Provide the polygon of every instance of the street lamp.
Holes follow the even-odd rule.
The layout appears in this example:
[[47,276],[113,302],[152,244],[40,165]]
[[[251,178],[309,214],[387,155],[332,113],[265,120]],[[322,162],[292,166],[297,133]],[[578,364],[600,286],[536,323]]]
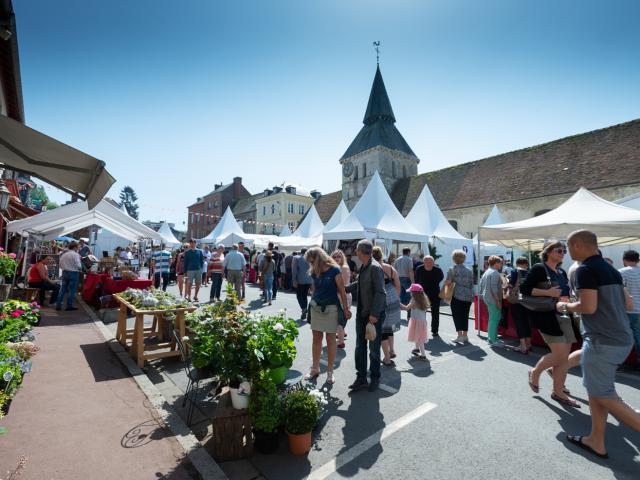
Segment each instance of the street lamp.
[[0,210],[7,210],[11,193],[7,188],[3,180],[0,180]]

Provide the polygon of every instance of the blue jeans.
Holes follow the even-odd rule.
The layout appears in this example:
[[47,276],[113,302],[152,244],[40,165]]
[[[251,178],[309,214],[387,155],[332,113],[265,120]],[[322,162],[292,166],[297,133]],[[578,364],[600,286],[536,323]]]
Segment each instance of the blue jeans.
[[162,291],[166,291],[168,283],[169,283],[169,272],[158,272],[154,273],[154,288],[159,289],[162,281]]
[[367,375],[367,346],[369,355],[369,369],[371,380],[379,380],[380,376],[380,369],[381,357],[380,352],[381,348],[382,326],[386,314],[382,312],[375,325],[376,331],[376,339],[372,342],[368,342],[365,337],[365,328],[368,323],[368,318],[356,317],[356,337],[355,360],[358,379],[366,379]]
[[407,305],[411,299],[411,295],[407,291],[411,284],[410,277],[399,277],[400,284],[401,288],[400,293],[400,300],[402,304]]
[[65,294],[68,294],[67,299],[67,307],[72,309],[73,305],[73,300],[75,296],[79,281],[79,272],[63,271],[61,281],[61,287],[58,294],[56,305],[57,307],[61,307],[64,299]]
[[265,298],[267,302],[271,302],[272,300],[273,291],[274,277],[273,275],[265,275],[264,278],[265,294]]
[[640,363],[640,314],[636,313],[627,313],[629,319],[630,325],[635,341],[636,352],[637,358],[638,363]]
[[223,280],[222,273],[218,272],[213,272],[211,275],[211,282],[210,299],[220,299],[222,282]]

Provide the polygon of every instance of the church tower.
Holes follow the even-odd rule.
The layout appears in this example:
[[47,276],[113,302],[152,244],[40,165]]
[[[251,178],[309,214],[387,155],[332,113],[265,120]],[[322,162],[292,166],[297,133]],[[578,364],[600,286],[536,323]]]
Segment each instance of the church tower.
[[375,75],[367,107],[363,121],[364,125],[340,160],[342,167],[342,197],[349,209],[353,208],[365,190],[373,174],[377,170],[387,190],[391,192],[397,180],[417,174],[417,167],[419,160],[395,126],[396,121],[378,65]]

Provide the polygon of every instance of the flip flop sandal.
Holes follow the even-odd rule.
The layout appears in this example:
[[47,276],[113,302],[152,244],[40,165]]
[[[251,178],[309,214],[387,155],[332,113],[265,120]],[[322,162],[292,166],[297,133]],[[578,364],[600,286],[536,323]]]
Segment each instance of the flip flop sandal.
[[309,370],[309,371],[304,377],[305,380],[310,380],[315,379],[319,376],[320,372],[320,370],[314,370],[313,368]]
[[391,360],[387,363],[386,363],[383,361],[380,362],[385,366],[390,367],[395,367],[395,362],[392,360]]
[[427,359],[426,355],[418,355],[418,359],[421,360],[426,361]]
[[[553,372],[552,374],[553,368],[550,368],[546,370],[546,371],[551,378],[553,378]],[[570,390],[565,387],[567,386],[563,386],[563,393],[567,394],[565,395],[570,395]]]
[[535,394],[539,393],[539,385],[537,385],[533,384],[531,380],[532,372],[530,369],[528,372],[528,376],[529,380],[528,382],[531,389]]
[[390,356],[391,359],[396,358],[397,355],[395,353],[391,353]]
[[419,355],[419,349],[414,349],[410,352],[414,355]]
[[581,408],[581,405],[577,402],[571,399],[565,399],[559,396],[554,393],[551,394],[551,399],[566,406],[568,406],[574,408]]
[[602,459],[608,459],[609,457],[607,453],[602,454],[597,452],[592,448],[588,445],[582,442],[583,436],[577,436],[567,435],[566,438],[569,442],[583,449],[588,452],[593,454]]

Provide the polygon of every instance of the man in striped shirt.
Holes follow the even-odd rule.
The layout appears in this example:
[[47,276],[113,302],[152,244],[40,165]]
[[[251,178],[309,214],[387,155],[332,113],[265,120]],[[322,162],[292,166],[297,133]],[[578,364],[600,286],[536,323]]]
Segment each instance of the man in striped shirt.
[[162,279],[162,290],[166,291],[169,280],[171,257],[171,253],[160,246],[154,246],[154,251],[151,258],[154,275],[154,286],[157,290],[160,286],[160,282]]
[[633,301],[633,308],[627,312],[627,314],[632,332],[634,337],[636,350],[636,369],[640,370],[640,266],[638,265],[640,261],[640,254],[634,250],[626,250],[623,255],[623,260],[624,268],[620,269],[624,284]]

